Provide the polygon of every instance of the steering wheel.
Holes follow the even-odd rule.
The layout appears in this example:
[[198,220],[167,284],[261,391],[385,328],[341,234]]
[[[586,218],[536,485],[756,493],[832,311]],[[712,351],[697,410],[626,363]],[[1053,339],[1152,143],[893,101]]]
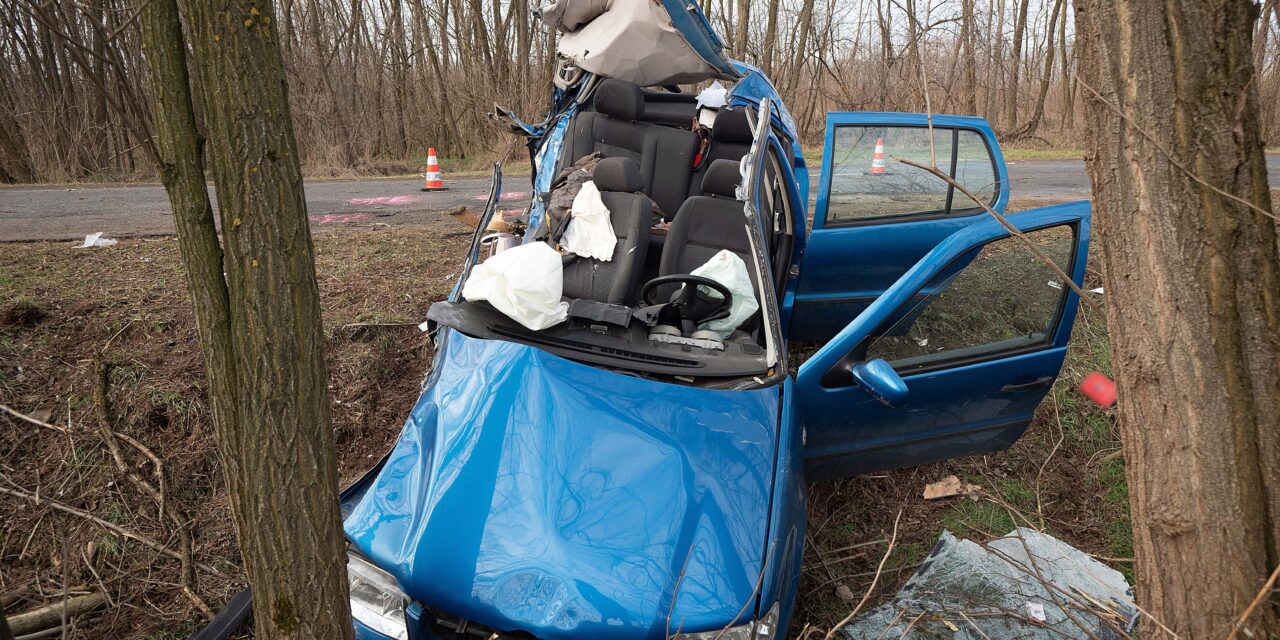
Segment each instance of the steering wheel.
[[[686,274],[674,274],[655,278],[644,284],[640,292],[640,298],[649,306],[660,304],[658,300],[659,287],[670,284],[681,284],[685,285],[670,301],[682,320],[690,321],[696,324],[726,316],[730,310],[733,297],[729,289],[718,281],[705,277]],[[698,295],[697,291],[700,286],[708,287],[723,296],[718,301],[704,295]]]

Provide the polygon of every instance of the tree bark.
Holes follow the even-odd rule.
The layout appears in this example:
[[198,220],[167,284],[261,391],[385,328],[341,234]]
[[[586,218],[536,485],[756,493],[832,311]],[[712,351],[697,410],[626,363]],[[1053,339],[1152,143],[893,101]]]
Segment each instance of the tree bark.
[[774,66],[778,16],[781,0],[768,0],[768,8],[765,33],[763,44],[762,67],[766,74],[772,76],[774,72]]
[[1025,138],[1035,136],[1043,120],[1045,104],[1054,71],[1054,63],[1056,50],[1054,46],[1054,35],[1060,11],[1064,8],[1065,0],[1054,0],[1051,15],[1047,24],[1046,31],[1045,61],[1036,100],[1030,117],[1027,122],[1019,131],[1014,134],[1016,138]]
[[734,37],[733,50],[734,57],[738,59],[744,59],[747,51],[750,17],[750,4],[751,0],[737,0],[737,17],[736,28]]
[[964,85],[964,110],[966,114],[977,115],[977,93],[978,89],[976,73],[976,63],[973,44],[975,27],[974,22],[974,0],[961,0],[962,8],[960,37],[963,61]]
[[[194,224],[199,236],[185,241],[198,249],[183,260],[203,256],[199,269],[189,269],[190,285],[201,322],[219,443],[240,550],[254,595],[256,633],[259,638],[353,638],[344,568],[346,559],[337,500],[338,477],[326,386],[327,378],[314,259],[272,5],[266,2],[244,5],[226,0],[187,3],[185,20],[208,130],[208,156],[219,197],[225,256],[217,273],[211,215],[205,210]],[[183,36],[173,0],[141,0],[167,36],[169,66],[179,75]],[[183,143],[190,142],[188,113],[181,113],[173,129]],[[177,87],[176,74],[163,87]],[[173,109],[186,112],[180,101]]]
[[[1280,258],[1259,131],[1258,102],[1250,43],[1256,7],[1248,0],[1204,0],[1176,3],[1129,0],[1077,0],[1077,31],[1081,48],[1080,83],[1086,94],[1086,162],[1095,195],[1096,235],[1102,246],[1107,309],[1135,536],[1137,591],[1141,606],[1182,638],[1224,638],[1280,560]],[[1247,619],[1236,638],[1269,638],[1280,634],[1275,593]],[[1160,627],[1144,617],[1142,638],[1166,638]]]
[[1013,25],[1013,38],[1010,51],[1009,74],[1009,80],[1006,89],[1006,95],[1007,101],[1005,118],[1009,128],[1016,127],[1018,118],[1018,101],[1022,47],[1028,19],[1029,0],[1021,0]]

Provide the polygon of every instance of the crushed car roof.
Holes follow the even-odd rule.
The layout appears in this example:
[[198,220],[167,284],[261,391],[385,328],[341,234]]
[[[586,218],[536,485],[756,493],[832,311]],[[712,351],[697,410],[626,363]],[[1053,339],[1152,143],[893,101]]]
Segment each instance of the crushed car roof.
[[539,18],[562,34],[558,46],[559,54],[585,71],[646,86],[695,83],[714,78],[735,79],[740,74],[723,55],[723,43],[696,4],[672,0],[545,0],[539,7]]

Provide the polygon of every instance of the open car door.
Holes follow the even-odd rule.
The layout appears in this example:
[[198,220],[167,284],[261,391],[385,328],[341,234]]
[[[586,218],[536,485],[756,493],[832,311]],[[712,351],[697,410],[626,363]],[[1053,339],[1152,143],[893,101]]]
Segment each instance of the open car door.
[[812,479],[838,477],[988,452],[1009,447],[1021,435],[1061,369],[1079,299],[1053,268],[1037,257],[1025,242],[1032,242],[1079,285],[1083,282],[1089,234],[1090,204],[1079,202],[1012,214],[1007,219],[1026,234],[1015,238],[988,214],[940,242],[799,368],[795,386],[806,427],[806,475]]
[[898,113],[829,113],[827,119],[822,166],[813,221],[801,266],[788,333],[791,339],[825,341],[851,321],[920,258],[951,234],[987,216],[980,205],[927,171],[898,162],[903,159],[926,165],[933,163],[998,212],[1003,213],[1009,196],[1007,173],[995,136],[986,121],[977,117],[933,115],[931,139],[930,119],[924,114]]

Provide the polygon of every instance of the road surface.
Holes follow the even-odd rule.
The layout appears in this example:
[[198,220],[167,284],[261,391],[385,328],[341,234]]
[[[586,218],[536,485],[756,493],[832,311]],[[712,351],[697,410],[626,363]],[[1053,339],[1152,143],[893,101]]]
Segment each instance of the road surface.
[[[0,187],[0,241],[66,240],[101,231],[109,237],[121,237],[173,233],[173,220],[164,190],[158,185],[127,185],[119,186]],[[366,227],[381,224],[393,226],[442,223],[448,218],[443,212],[465,205],[476,211],[482,209],[489,190],[489,178],[457,178],[446,181],[447,191],[422,193],[418,178],[311,181],[305,187],[308,211],[314,228]],[[1013,198],[1062,199],[1089,199],[1091,189],[1081,160],[1055,160],[1051,161],[1022,161],[1009,164]],[[531,194],[527,176],[508,176],[501,204],[520,208]],[[1280,185],[1280,156],[1267,156],[1271,184]],[[816,174],[810,177],[815,187],[818,181]]]

